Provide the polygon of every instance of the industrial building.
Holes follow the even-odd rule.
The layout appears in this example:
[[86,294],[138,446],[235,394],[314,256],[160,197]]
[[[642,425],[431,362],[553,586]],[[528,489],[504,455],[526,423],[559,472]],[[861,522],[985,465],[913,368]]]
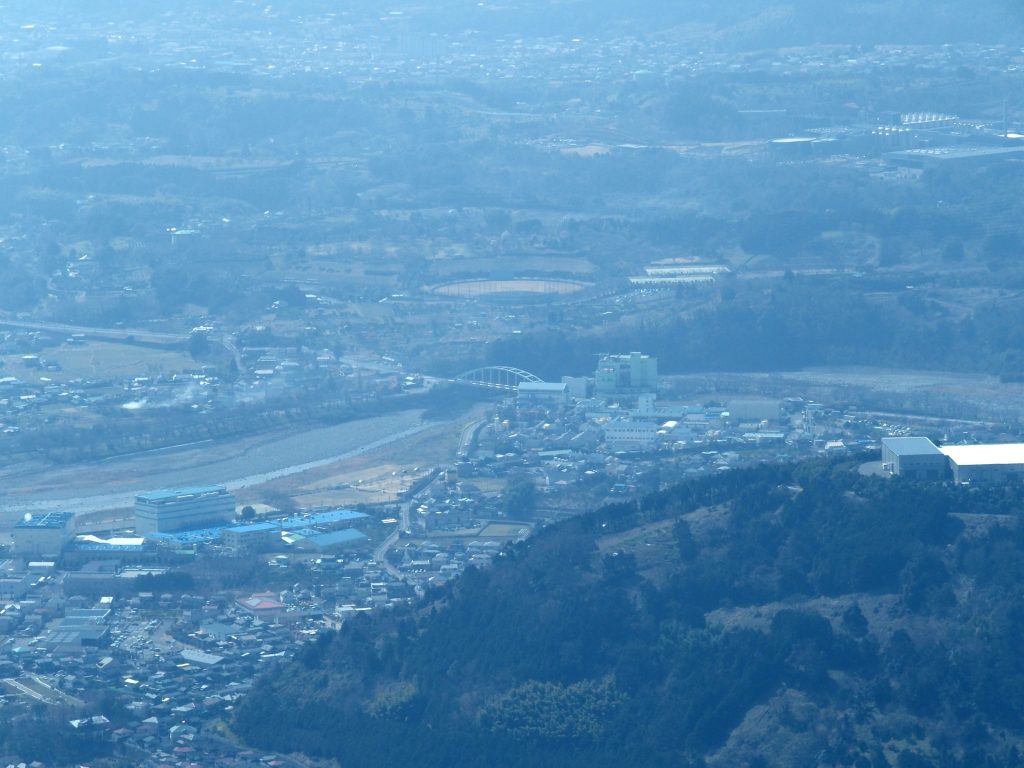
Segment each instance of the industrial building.
[[260,552],[270,548],[280,542],[281,527],[275,522],[258,522],[248,524],[228,527],[224,529],[221,535],[221,540],[223,544],[237,554]]
[[291,535],[293,539],[293,545],[299,549],[317,552],[329,552],[345,548],[364,545],[368,541],[368,537],[360,531],[352,529],[348,529],[324,533],[314,530],[306,530],[298,531]]
[[530,382],[520,382],[517,387],[517,405],[524,407],[533,406],[539,406],[549,408],[564,408],[570,403],[569,387],[568,383]]
[[74,514],[69,512],[51,512],[40,516],[27,515],[16,523],[12,533],[13,546],[12,553],[23,557],[42,558],[57,558],[74,533]]
[[948,459],[955,483],[997,483],[1024,477],[1024,444],[1020,443],[1006,444],[960,445],[944,446],[939,449]]
[[778,421],[782,413],[781,401],[776,399],[745,399],[743,400],[732,400],[728,402],[727,407],[731,419],[741,422],[760,421]]
[[64,566],[79,566],[92,561],[114,561],[122,563],[138,563],[157,558],[156,548],[140,536],[113,536],[104,538],[91,534],[82,534],[74,537],[66,546],[63,556]]
[[202,544],[218,542],[237,554],[246,554],[268,550],[288,541],[282,538],[282,534],[295,531],[312,531],[316,534],[350,529],[357,525],[369,525],[375,520],[365,513],[344,509],[334,509],[308,514],[237,525],[218,525],[173,532],[153,532],[145,534],[145,539],[172,548],[190,548]]
[[612,419],[603,425],[602,429],[607,448],[611,451],[636,451],[651,450],[656,446],[659,436],[659,425],[653,422],[643,421],[632,421],[624,419]]
[[958,483],[986,484],[1003,482],[1024,477],[1024,443],[935,446],[930,439],[922,437],[882,438],[882,467],[892,474],[913,479],[940,480],[951,478]]
[[338,530],[372,522],[372,518],[364,513],[346,509],[334,509],[303,515],[292,516],[275,522],[283,529],[290,530],[301,528],[321,528],[325,530]]
[[621,394],[633,394],[657,391],[657,358],[636,351],[626,355],[603,354],[600,358],[595,374],[595,395]]
[[43,638],[43,645],[54,653],[81,653],[91,648],[106,647],[110,642],[110,616],[111,612],[109,608],[68,608],[64,618],[47,631]]
[[135,531],[142,534],[180,531],[231,522],[235,515],[235,498],[222,486],[203,486],[173,490],[160,490],[137,495],[135,501]]
[[561,382],[567,385],[569,396],[579,400],[589,398],[591,391],[591,381],[586,377],[562,376]]
[[949,474],[949,462],[945,455],[927,437],[892,437],[882,439],[882,458],[883,468],[894,475],[914,479],[937,480],[946,479]]

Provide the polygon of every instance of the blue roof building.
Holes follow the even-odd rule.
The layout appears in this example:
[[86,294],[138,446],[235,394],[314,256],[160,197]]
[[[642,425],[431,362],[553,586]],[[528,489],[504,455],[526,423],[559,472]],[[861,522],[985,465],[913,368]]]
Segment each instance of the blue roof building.
[[368,537],[360,531],[349,529],[323,533],[308,531],[304,531],[302,537],[296,540],[295,546],[304,549],[319,551],[324,551],[360,545],[368,541]]
[[300,516],[295,516],[279,521],[281,528],[286,530],[313,527],[342,527],[354,525],[369,520],[368,514],[346,509],[337,509]]

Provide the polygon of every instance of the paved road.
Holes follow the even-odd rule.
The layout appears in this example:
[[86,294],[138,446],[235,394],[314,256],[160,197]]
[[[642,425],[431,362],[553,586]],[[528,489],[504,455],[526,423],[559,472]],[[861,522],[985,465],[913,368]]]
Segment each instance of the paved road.
[[463,427],[460,438],[457,455],[461,457],[468,457],[474,440],[479,430],[486,422],[485,420],[478,420],[469,423]]
[[3,682],[19,692],[36,700],[49,705],[64,705],[84,706],[84,702],[77,698],[56,689],[38,676],[30,674],[26,676],[29,681],[37,687],[33,687],[25,684],[15,678],[4,678]]
[[150,340],[168,343],[187,343],[190,338],[188,334],[124,328],[103,328],[38,321],[28,321],[0,318],[0,327],[9,327],[30,330],[56,332],[64,334],[84,334],[89,337],[113,339],[125,341],[129,340],[144,341]]
[[56,705],[60,703],[59,700],[47,698],[37,691],[25,685],[15,678],[6,678],[2,681],[18,692],[29,697],[48,705]]
[[400,518],[397,528],[374,550],[373,557],[392,577],[398,580],[404,580],[404,576],[399,569],[390,563],[385,555],[397,543],[403,531],[408,529],[410,509],[411,505],[416,502],[418,496],[401,506]]
[[404,580],[404,574],[387,560],[386,554],[398,541],[403,531],[410,530],[410,520],[411,508],[415,505],[420,503],[419,499],[427,493],[430,483],[427,483],[421,491],[400,506],[400,519],[397,527],[374,551],[373,556],[376,561],[381,564],[390,575],[399,580]]

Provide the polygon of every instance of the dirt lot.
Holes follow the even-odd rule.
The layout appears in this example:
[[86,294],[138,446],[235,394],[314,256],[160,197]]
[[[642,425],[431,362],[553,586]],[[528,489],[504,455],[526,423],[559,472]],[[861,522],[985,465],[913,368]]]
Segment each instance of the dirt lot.
[[3,376],[12,376],[30,383],[63,382],[76,378],[93,379],[109,379],[130,376],[152,376],[179,372],[199,367],[187,353],[101,341],[91,341],[78,345],[65,344],[41,352],[38,358],[58,363],[62,370],[52,371],[25,365],[20,354],[1,356]]
[[[442,466],[453,459],[457,448],[463,422],[472,420],[467,417],[456,421],[440,423],[415,435],[368,453],[301,474],[294,475],[268,485],[291,494],[296,503],[302,506],[328,505],[349,506],[360,503],[390,502],[433,468]],[[239,492],[239,498],[261,493],[263,488],[254,488]]]

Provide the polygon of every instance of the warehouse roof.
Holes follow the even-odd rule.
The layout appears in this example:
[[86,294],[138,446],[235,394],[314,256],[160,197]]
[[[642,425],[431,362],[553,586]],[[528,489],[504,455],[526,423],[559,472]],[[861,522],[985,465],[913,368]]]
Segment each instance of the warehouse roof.
[[336,524],[346,522],[352,522],[367,519],[369,515],[356,511],[344,509],[337,509],[306,515],[298,515],[278,521],[279,525],[286,530],[294,528]]
[[186,545],[209,542],[219,539],[226,525],[208,528],[171,532],[152,532],[144,534],[144,539],[162,541],[179,545]]
[[310,535],[306,537],[308,542],[317,548],[321,549],[364,541],[368,538],[366,535],[358,531],[350,529],[326,533]]
[[224,660],[223,656],[208,653],[194,649],[186,648],[179,653],[186,661],[207,666],[212,666]]
[[544,382],[522,382],[518,384],[518,391],[522,392],[545,393],[562,393],[567,391],[568,385],[564,383]]
[[212,485],[210,486],[203,486],[189,487],[177,489],[162,489],[138,494],[135,499],[147,502],[156,502],[172,500],[182,497],[190,497],[214,494],[225,494],[226,490],[225,486],[219,485]]
[[23,519],[18,521],[15,525],[16,528],[36,528],[59,529],[63,528],[71,522],[74,516],[71,512],[50,512],[40,516],[26,515]]
[[1001,444],[965,445],[943,446],[940,451],[958,466],[1003,465],[1024,464],[1024,443],[1009,443]]
[[90,534],[76,536],[72,545],[73,549],[80,551],[132,552],[141,552],[145,550],[145,538],[140,536],[134,537],[123,536],[119,537],[103,538]]
[[261,522],[232,526],[225,528],[225,531],[238,534],[254,533],[279,530],[279,525],[273,522]]
[[902,456],[919,455],[938,455],[942,452],[935,446],[929,438],[916,436],[918,437],[898,437],[882,438],[882,445],[893,451],[896,455]]

